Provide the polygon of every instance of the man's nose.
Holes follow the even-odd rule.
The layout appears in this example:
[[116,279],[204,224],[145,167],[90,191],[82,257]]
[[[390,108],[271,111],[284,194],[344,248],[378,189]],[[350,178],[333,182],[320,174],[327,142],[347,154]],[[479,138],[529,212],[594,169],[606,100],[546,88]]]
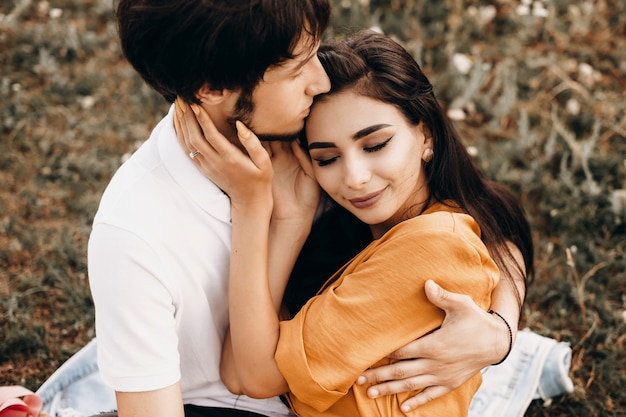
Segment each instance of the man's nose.
[[311,81],[307,89],[307,94],[314,96],[325,93],[329,91],[331,86],[330,80],[318,58],[314,56],[312,64]]

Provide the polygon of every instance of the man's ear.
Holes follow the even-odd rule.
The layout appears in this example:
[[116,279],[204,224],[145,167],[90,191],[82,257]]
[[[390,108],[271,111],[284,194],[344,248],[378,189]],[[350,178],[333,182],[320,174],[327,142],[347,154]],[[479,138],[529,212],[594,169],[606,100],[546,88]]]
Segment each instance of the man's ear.
[[216,105],[220,104],[229,98],[233,94],[233,90],[223,89],[218,90],[212,89],[206,84],[196,93],[196,97],[203,103],[210,105]]

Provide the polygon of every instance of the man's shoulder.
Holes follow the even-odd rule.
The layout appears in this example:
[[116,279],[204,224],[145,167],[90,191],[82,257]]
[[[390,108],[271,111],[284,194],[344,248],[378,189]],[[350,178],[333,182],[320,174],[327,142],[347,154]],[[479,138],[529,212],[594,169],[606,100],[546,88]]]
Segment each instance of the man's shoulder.
[[158,170],[161,165],[155,152],[154,141],[148,140],[120,166],[113,176],[102,196],[96,218],[111,214],[124,207],[131,208],[138,208],[152,203],[152,199],[158,196],[157,178],[159,177]]

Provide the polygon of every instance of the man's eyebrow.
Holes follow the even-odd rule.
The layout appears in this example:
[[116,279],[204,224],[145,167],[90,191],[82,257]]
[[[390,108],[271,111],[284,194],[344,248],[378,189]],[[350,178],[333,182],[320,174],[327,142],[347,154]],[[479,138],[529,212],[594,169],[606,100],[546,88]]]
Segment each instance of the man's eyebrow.
[[299,64],[294,67],[291,71],[293,72],[297,72],[309,62],[315,54],[313,54],[311,55],[299,62]]
[[[299,70],[303,67],[312,59],[317,55],[317,52],[319,48],[319,44],[320,43],[316,44],[309,50],[309,54],[302,59],[295,67],[290,70],[294,72]],[[294,62],[298,60],[294,58]],[[303,55],[305,54],[301,54],[299,55]]]
[[[377,124],[362,129],[356,132],[352,137],[353,140],[358,140],[371,134],[377,131],[392,126],[389,124]],[[312,142],[308,147],[309,150],[315,149],[319,149],[332,148],[337,146],[333,143],[329,142]]]
[[377,131],[391,126],[392,125],[386,124],[376,124],[357,131],[352,137],[353,140],[357,140],[367,136]]

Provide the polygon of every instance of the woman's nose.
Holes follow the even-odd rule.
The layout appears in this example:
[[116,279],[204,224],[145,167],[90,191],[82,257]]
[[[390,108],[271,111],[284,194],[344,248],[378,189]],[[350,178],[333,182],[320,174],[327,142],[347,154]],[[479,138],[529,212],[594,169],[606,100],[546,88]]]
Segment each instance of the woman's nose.
[[357,159],[349,161],[346,162],[346,168],[344,174],[344,182],[349,188],[357,190],[361,188],[368,183],[371,178],[371,173],[365,162]]

